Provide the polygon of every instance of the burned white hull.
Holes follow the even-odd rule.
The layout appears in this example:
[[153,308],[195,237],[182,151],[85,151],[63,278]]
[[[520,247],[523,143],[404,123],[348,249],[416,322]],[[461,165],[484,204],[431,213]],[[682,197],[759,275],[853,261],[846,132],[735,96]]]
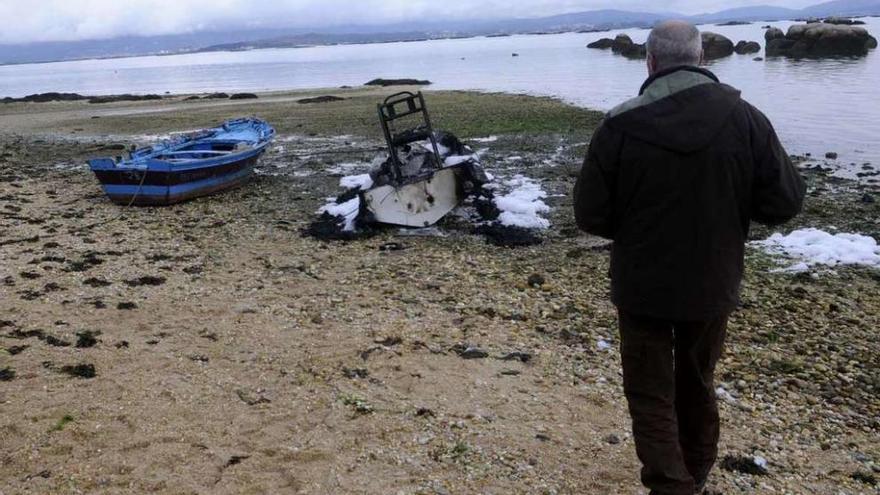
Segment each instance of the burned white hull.
[[463,170],[457,167],[453,167],[440,170],[423,180],[400,186],[387,185],[364,191],[363,196],[366,210],[375,222],[406,227],[421,228],[433,225],[455,209],[464,199],[464,183],[465,179]]

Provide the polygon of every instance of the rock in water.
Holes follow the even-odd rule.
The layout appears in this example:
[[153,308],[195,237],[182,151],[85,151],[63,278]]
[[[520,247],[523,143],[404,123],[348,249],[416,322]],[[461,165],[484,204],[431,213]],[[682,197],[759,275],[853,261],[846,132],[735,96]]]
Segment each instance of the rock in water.
[[704,53],[704,58],[707,60],[713,60],[731,56],[734,52],[734,45],[732,41],[726,37],[717,33],[707,32],[701,33]]
[[781,39],[785,38],[785,33],[781,29],[774,27],[769,27],[765,33],[765,41],[769,43],[770,42],[777,39]]
[[635,44],[630,37],[624,34],[618,34],[614,40],[611,48],[613,52],[624,56],[628,58],[632,58],[637,59],[642,58],[646,58],[646,49],[644,44]]
[[587,45],[587,48],[598,49],[608,49],[612,48],[614,44],[614,40],[607,38],[603,38]]
[[432,84],[429,80],[407,79],[385,79],[379,78],[368,82],[364,85],[369,86],[379,86],[383,87],[405,85],[428,85]]
[[815,58],[833,56],[862,56],[867,55],[868,51],[876,46],[876,40],[863,27],[822,23],[792,25],[784,37],[778,36],[781,31],[771,29],[765,34],[767,55],[772,56],[784,56],[796,58]]
[[743,55],[746,54],[751,54],[760,52],[761,48],[760,44],[756,42],[752,41],[739,41],[734,48],[735,53]]
[[848,18],[836,17],[829,17],[824,20],[824,23],[836,25],[864,25],[865,22]]

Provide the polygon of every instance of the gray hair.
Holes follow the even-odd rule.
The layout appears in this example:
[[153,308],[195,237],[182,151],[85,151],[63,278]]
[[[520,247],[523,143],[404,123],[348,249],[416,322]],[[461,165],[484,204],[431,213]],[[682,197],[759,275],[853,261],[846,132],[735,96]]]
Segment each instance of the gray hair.
[[650,34],[646,45],[647,53],[655,59],[658,69],[661,70],[682,65],[700,65],[703,53],[702,39],[700,31],[693,25],[685,21],[672,20],[663,22],[654,27]]

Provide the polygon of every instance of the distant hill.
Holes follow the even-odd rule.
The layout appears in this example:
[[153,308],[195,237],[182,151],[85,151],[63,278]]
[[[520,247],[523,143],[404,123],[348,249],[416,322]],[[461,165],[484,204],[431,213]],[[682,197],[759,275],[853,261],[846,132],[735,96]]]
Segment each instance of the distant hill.
[[11,64],[84,59],[251,49],[418,40],[483,35],[618,29],[632,27],[649,27],[659,21],[671,18],[685,18],[697,23],[716,23],[730,21],[753,21],[780,20],[810,17],[880,15],[880,0],[836,0],[799,10],[768,6],[758,6],[729,9],[719,12],[690,16],[669,12],[632,12],[610,9],[573,13],[537,18],[491,20],[423,21],[372,26],[356,25],[324,28],[317,32],[313,29],[261,29],[215,32],[202,32],[174,35],[147,37],[132,37],[89,41],[38,43],[17,45],[0,45],[0,64]]
[[800,13],[806,17],[848,16],[865,15],[880,15],[880,0],[836,0],[805,8]]
[[802,11],[794,9],[768,6],[755,6],[753,7],[747,7],[730,9],[711,14],[704,14],[690,17],[692,20],[704,23],[710,23],[730,21],[755,21],[772,20],[791,19],[803,15]]

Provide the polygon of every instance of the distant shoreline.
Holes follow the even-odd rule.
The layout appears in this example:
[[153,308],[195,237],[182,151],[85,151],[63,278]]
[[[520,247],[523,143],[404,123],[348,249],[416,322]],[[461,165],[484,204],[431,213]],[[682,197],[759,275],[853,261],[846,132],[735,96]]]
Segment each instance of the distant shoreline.
[[[576,29],[542,32],[538,31],[530,32],[502,33],[455,36],[442,36],[413,39],[405,39],[349,42],[323,43],[283,46],[254,46],[239,48],[216,48],[208,47],[196,49],[179,51],[171,53],[167,52],[148,53],[137,55],[124,55],[76,58],[27,62],[0,63],[0,67],[31,65],[43,65],[60,63],[158,57],[164,57],[210,53],[236,53],[267,50],[302,49],[321,47],[383,45],[401,43],[417,43],[431,41],[474,39],[480,38],[493,39],[520,36],[541,36],[571,34],[589,34],[636,29],[645,30],[650,28],[644,26],[635,25],[626,27],[587,29]],[[780,20],[750,21],[745,24],[754,24],[760,22],[792,22],[796,19],[778,19]],[[721,26],[721,23],[703,23],[696,26]]]
[[283,46],[252,47],[237,49],[215,49],[205,48],[169,53],[165,52],[134,55],[125,55],[94,57],[88,57],[27,62],[0,63],[0,67],[31,65],[41,65],[76,62],[155,57],[164,57],[210,53],[236,53],[267,50],[303,49],[320,47],[380,45],[402,43],[416,43],[432,41],[454,40],[484,38],[491,39],[518,36],[539,36],[569,34],[601,33],[624,29],[641,29],[638,27],[631,27],[588,31],[577,30],[554,32],[541,32],[459,36],[432,37],[417,39],[408,39],[359,42],[347,42]]

